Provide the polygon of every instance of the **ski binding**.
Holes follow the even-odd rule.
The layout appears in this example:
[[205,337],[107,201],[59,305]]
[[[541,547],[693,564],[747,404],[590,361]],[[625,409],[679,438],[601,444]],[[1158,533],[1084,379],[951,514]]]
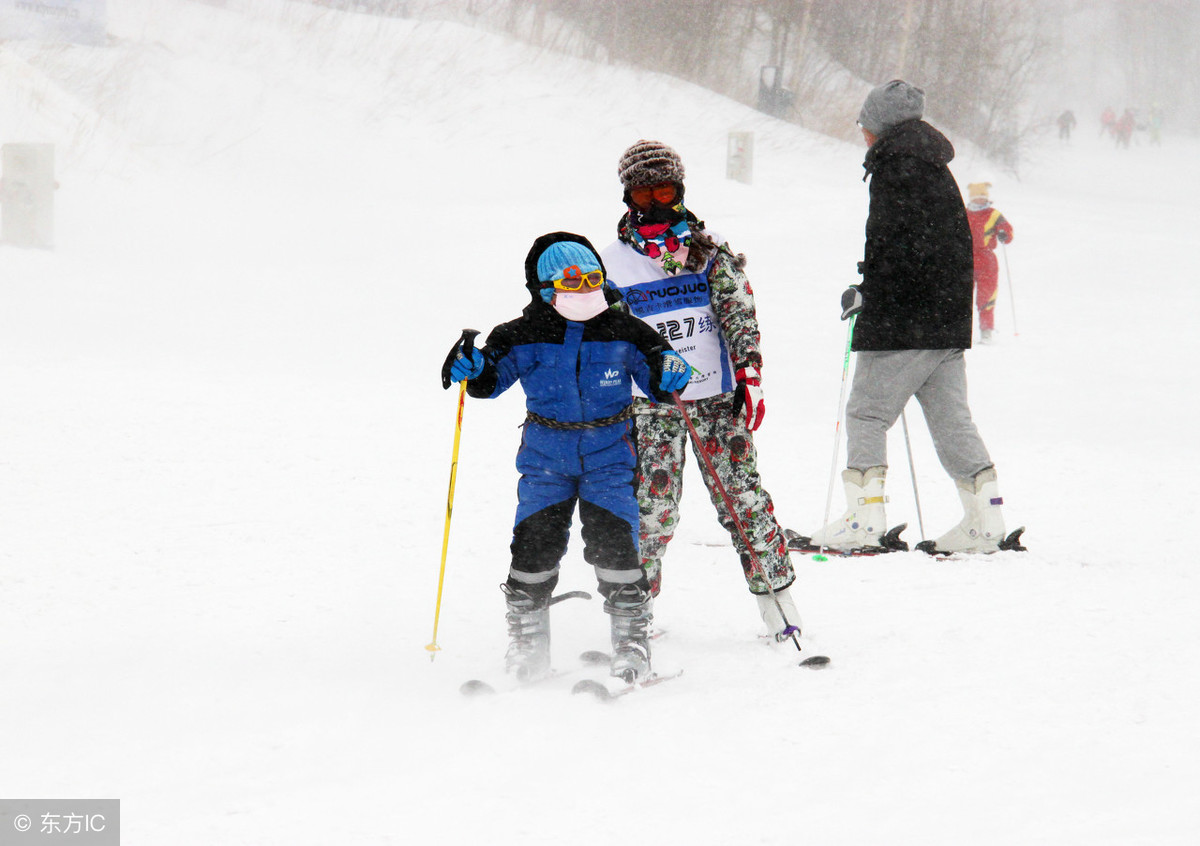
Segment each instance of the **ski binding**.
[[[1024,525],[1010,532],[1004,540],[1000,541],[997,551],[1005,551],[1020,552],[1027,551],[1026,547],[1021,544],[1020,539],[1025,530]],[[917,544],[915,549],[933,556],[944,558],[958,557],[965,554],[974,554],[972,553],[961,553],[954,551],[940,550],[935,547],[936,541],[928,540]]]
[[878,538],[878,545],[866,545],[843,550],[826,546],[822,547],[812,543],[811,537],[801,535],[790,529],[785,530],[788,548],[793,551],[842,557],[864,557],[896,552],[905,552],[909,550],[908,543],[900,538],[900,534],[908,527],[906,522],[892,528]]

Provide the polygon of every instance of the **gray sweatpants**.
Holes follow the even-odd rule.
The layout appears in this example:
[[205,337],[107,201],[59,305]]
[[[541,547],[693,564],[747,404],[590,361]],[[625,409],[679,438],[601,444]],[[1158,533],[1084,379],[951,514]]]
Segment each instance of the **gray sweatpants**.
[[910,398],[915,395],[923,410],[940,462],[953,479],[967,479],[993,463],[972,419],[968,405],[965,363],[962,349],[939,350],[863,351],[857,352],[856,367],[847,412],[848,467],[863,470],[871,466],[887,466],[887,432],[896,421]]

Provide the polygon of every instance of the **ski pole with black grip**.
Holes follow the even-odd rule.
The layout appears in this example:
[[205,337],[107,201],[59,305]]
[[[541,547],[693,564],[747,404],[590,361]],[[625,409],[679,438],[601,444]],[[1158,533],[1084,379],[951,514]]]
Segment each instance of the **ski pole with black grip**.
[[[437,644],[437,636],[443,590],[456,479],[457,466],[465,401],[467,380],[463,379],[460,383],[452,457],[440,567],[432,639],[426,647],[433,661],[441,647]],[[460,338],[455,344],[447,358],[442,370],[442,383],[444,389],[448,389],[452,383],[451,368],[456,358],[471,357],[475,338],[480,332],[472,329],[464,329]]]

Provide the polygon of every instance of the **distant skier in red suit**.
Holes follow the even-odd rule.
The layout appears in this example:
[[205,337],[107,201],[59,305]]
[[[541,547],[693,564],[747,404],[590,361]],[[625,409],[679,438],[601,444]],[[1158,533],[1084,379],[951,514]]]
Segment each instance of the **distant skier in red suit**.
[[1116,137],[1116,126],[1117,118],[1114,110],[1110,105],[1103,110],[1100,120],[1101,126],[1100,136],[1102,137],[1106,132]]
[[975,182],[968,185],[967,215],[973,239],[974,274],[976,294],[976,306],[979,317],[980,339],[981,343],[990,343],[994,329],[994,312],[997,299],[998,279],[998,264],[995,254],[997,242],[1004,244],[1011,242],[1013,235],[1012,226],[1000,212],[992,206],[988,193],[991,183],[985,182]]
[[1116,146],[1128,149],[1131,141],[1134,130],[1137,126],[1135,112],[1131,109],[1127,108],[1120,118],[1116,122],[1114,126],[1114,130],[1116,138]]

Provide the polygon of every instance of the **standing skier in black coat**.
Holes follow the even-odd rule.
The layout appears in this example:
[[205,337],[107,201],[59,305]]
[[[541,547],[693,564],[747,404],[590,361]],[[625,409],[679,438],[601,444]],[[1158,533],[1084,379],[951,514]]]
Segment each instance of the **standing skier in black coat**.
[[924,91],[898,79],[871,90],[858,119],[869,148],[864,164],[871,186],[864,259],[859,267],[864,280],[842,294],[843,320],[857,315],[852,347],[858,354],[847,414],[848,462],[843,478],[848,504],[846,513],[812,537],[812,544],[837,549],[877,545],[887,528],[885,512],[886,436],[912,395],[921,403],[941,463],[957,484],[965,515],[960,523],[935,541],[937,551],[993,552],[1005,537],[995,470],[968,408],[964,350],[971,347],[973,279],[972,238],[959,188],[947,166],[955,154],[952,144],[923,119]]
[[972,240],[967,215],[956,181],[947,166],[955,151],[946,137],[923,120],[909,120],[881,132],[870,145],[864,163],[864,181],[870,177],[870,203],[866,231],[865,257],[859,268],[864,280],[858,286],[864,305],[855,323],[853,350],[970,349],[972,332],[973,266]]

